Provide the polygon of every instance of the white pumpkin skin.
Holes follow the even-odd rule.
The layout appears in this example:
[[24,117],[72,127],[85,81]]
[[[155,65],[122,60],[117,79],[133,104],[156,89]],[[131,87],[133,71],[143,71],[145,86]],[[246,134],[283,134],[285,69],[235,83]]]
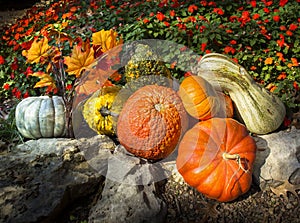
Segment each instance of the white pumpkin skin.
[[19,132],[26,138],[36,139],[37,138],[43,138],[60,137],[65,135],[66,129],[66,124],[65,105],[62,98],[58,96],[51,96],[53,97],[45,96],[41,96],[39,97],[29,97],[23,100],[17,105],[15,113],[16,125]]
[[235,104],[236,110],[250,132],[258,134],[266,134],[276,130],[280,126],[284,119],[286,112],[285,106],[279,98],[275,95],[260,86],[255,82],[244,68],[238,64],[234,62],[228,57],[224,55],[216,53],[210,53],[203,56],[198,65],[195,72],[200,76],[204,77],[207,80],[215,87],[220,86],[224,90],[228,92],[232,100]]

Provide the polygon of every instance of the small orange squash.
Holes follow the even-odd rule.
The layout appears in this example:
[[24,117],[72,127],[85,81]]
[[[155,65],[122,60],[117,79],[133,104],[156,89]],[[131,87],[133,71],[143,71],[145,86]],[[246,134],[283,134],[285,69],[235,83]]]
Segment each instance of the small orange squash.
[[206,121],[199,122],[191,129],[186,132],[179,145],[176,163],[179,172],[187,183],[208,197],[223,202],[231,201],[248,191],[251,185],[252,177],[252,168],[255,157],[256,145],[254,140],[249,134],[245,126],[233,119],[229,118],[213,118]]
[[220,105],[219,102],[219,98],[216,92],[210,83],[206,81],[206,80],[199,76],[189,76],[184,79],[180,85],[178,94],[181,98],[185,108],[188,113],[192,116],[198,119],[202,120],[206,120],[213,117],[218,113]]
[[117,124],[117,135],[120,142],[128,151],[136,156],[151,160],[158,160],[166,157],[173,152],[181,136],[186,129],[188,124],[188,117],[180,98],[177,94],[177,92],[170,88],[156,85],[147,85],[134,92],[128,99],[124,105],[120,113]]

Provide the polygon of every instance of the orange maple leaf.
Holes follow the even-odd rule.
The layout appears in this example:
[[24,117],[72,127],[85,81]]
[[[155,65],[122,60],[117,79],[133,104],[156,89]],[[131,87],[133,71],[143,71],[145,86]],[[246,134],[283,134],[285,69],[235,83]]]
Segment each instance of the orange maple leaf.
[[65,57],[65,61],[64,62],[68,67],[66,71],[70,75],[75,75],[77,79],[79,77],[80,77],[83,71],[88,69],[92,66],[95,59],[94,56],[94,51],[92,47],[89,47],[89,44],[85,43],[85,44],[74,46],[71,56],[69,56]]
[[33,76],[40,78],[40,81],[35,84],[34,88],[44,87],[48,86],[49,88],[49,86],[53,89],[57,88],[56,87],[55,82],[52,77],[48,74],[44,72],[38,71],[40,72],[36,72],[30,75]]
[[123,43],[122,39],[118,40],[117,39],[118,33],[112,30],[105,30],[103,29],[100,31],[92,34],[92,44],[95,45],[101,45],[102,51],[103,52],[105,52],[114,47]]
[[23,51],[22,54],[27,58],[27,62],[32,64],[33,63],[39,63],[39,62],[43,63],[45,58],[48,56],[49,52],[52,47],[48,45],[48,40],[45,36],[43,39],[39,40],[38,39],[34,40],[32,44],[30,49],[27,51]]

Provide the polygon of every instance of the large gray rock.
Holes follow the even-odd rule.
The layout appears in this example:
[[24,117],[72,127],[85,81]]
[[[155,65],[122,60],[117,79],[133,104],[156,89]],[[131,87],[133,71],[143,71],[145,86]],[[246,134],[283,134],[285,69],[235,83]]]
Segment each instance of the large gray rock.
[[[77,199],[88,195],[94,193],[103,182],[104,178],[101,173],[92,168],[86,160],[84,155],[91,156],[94,152],[93,162],[99,162],[108,158],[115,146],[112,140],[105,136],[98,136],[88,139],[73,140],[69,139],[47,139],[31,140],[19,146],[10,153],[0,155],[0,218],[0,222],[11,222],[15,223],[22,222],[51,222],[70,204]],[[98,157],[94,154],[102,154]],[[105,170],[105,165],[101,167]]]
[[267,186],[271,185],[288,180],[293,184],[300,184],[300,129],[293,128],[289,131],[282,131],[266,135],[254,137],[256,141],[257,146],[256,159],[254,165],[254,169],[253,173],[255,181],[259,184],[262,189],[265,189]]
[[119,145],[116,148],[112,156],[108,159],[105,186],[102,193],[102,197],[95,206],[91,209],[89,221],[93,223],[102,222],[112,223],[117,222],[132,223],[163,222],[166,216],[167,210],[166,204],[157,196],[155,184],[165,179],[171,171],[163,167],[164,162],[152,163],[147,161],[133,156],[127,153],[123,146]]

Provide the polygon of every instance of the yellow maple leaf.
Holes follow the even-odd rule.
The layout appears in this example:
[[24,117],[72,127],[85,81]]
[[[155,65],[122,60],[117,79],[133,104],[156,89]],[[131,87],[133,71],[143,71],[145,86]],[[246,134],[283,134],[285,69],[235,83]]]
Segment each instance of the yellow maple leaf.
[[48,74],[44,72],[43,72],[39,71],[41,72],[36,72],[30,75],[33,76],[40,78],[40,81],[35,84],[34,88],[44,87],[49,86],[53,89],[57,88],[56,87],[54,79]]
[[117,32],[116,32],[112,30],[107,30],[107,31],[103,29],[103,30],[93,33],[92,38],[92,44],[95,45],[101,45],[102,51],[103,52],[105,52],[120,44],[122,44],[123,41],[121,40],[117,40],[117,36],[118,36]]
[[95,59],[94,56],[94,49],[88,46],[90,44],[83,44],[82,46],[78,45],[73,48],[71,56],[66,56],[64,62],[68,67],[66,71],[70,75],[75,75],[77,79],[78,78],[80,77],[83,71],[88,69],[92,66]]
[[44,38],[40,40],[36,39],[32,44],[30,49],[27,51],[21,53],[27,58],[27,62],[30,63],[39,63],[39,62],[43,63],[45,57],[46,58],[48,55],[49,51],[52,47],[48,45],[48,40],[45,36]]

